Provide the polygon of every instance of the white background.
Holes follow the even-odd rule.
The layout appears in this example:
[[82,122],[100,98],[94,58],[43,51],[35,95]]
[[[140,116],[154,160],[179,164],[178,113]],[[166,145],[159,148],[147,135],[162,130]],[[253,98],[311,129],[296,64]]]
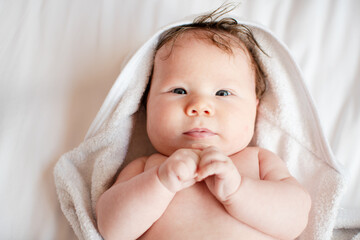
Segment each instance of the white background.
[[[55,190],[52,172],[55,164],[61,154],[70,150],[80,143],[118,74],[127,56],[132,53],[160,27],[183,18],[191,14],[197,14],[217,8],[224,1],[190,0],[105,0],[101,1],[57,0],[0,0],[0,239],[74,239],[74,235],[60,209]],[[341,205],[341,211],[346,212],[360,213],[360,191],[356,185],[360,179],[360,0],[326,1],[244,0],[233,13],[269,27],[289,48],[303,72],[306,83],[315,102],[328,141],[338,161],[344,165],[349,177],[348,188]]]

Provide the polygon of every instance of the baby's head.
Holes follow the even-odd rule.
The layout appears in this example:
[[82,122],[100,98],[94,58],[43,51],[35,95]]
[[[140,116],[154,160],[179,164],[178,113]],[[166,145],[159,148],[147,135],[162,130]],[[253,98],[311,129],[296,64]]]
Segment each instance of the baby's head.
[[265,90],[265,79],[260,67],[257,62],[255,52],[256,48],[261,50],[249,29],[245,25],[240,25],[233,19],[226,18],[219,21],[212,21],[213,14],[196,19],[193,24],[179,26],[166,31],[160,38],[156,51],[153,68],[146,96],[147,122],[147,130],[149,138],[156,150],[163,154],[168,156],[180,148],[194,148],[210,146],[215,146],[228,155],[232,155],[246,147],[252,139],[254,128],[258,103]]

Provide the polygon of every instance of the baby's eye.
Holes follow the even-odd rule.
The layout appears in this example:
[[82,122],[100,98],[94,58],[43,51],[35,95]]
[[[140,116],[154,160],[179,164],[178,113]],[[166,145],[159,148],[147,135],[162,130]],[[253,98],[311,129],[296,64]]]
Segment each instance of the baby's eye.
[[228,96],[232,94],[228,91],[226,90],[225,90],[220,90],[216,92],[216,95],[219,96]]
[[177,88],[175,89],[174,89],[170,92],[177,94],[186,94],[187,93],[186,90],[185,90],[182,88]]

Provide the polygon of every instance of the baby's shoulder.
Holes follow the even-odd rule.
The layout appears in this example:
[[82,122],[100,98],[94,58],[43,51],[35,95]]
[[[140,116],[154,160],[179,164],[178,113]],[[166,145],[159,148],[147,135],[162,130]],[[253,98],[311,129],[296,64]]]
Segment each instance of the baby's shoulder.
[[262,148],[256,147],[250,146],[252,147],[247,147],[233,155],[232,158],[239,159],[245,158],[247,159],[251,158],[252,159],[258,158],[258,155]]
[[264,157],[276,157],[277,155],[273,152],[264,148],[259,147],[255,146],[251,146],[244,148],[244,149],[236,154],[236,155],[241,156],[249,157],[250,156],[259,158]]
[[235,161],[255,161],[260,163],[258,164],[262,164],[265,160],[265,162],[271,161],[269,162],[277,161],[281,160],[277,155],[269,150],[260,147],[254,146],[250,146],[252,147],[247,147],[230,157]]
[[159,153],[155,153],[145,158],[145,169],[143,170],[147,171],[146,170],[159,165],[166,160],[167,157]]
[[241,175],[253,178],[254,179],[259,179],[259,163],[258,154],[260,149],[257,147],[247,147],[232,156],[231,157],[231,158],[238,170]]

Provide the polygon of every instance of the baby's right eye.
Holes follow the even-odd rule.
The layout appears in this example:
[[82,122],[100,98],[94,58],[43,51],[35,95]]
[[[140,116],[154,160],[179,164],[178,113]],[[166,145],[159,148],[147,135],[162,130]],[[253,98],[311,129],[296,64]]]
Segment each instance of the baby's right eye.
[[177,94],[186,94],[187,93],[186,90],[185,90],[182,88],[176,88],[174,89],[170,92]]

